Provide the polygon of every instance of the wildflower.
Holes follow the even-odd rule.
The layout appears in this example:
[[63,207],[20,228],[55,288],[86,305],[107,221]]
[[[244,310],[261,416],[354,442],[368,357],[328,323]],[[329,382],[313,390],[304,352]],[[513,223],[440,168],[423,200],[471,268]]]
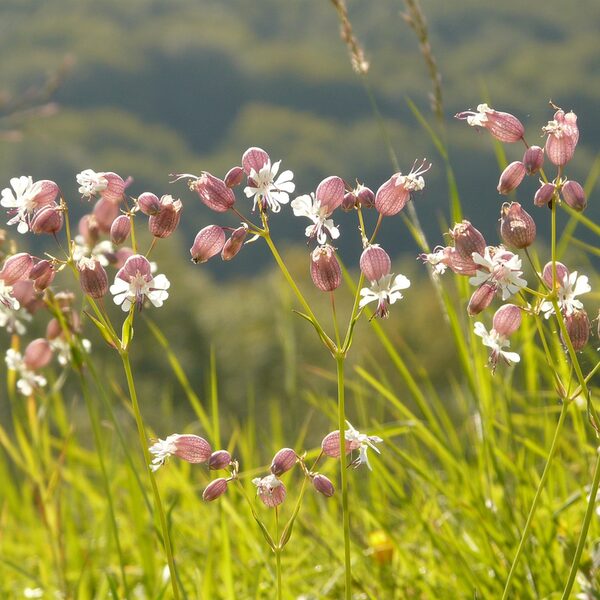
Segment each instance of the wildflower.
[[311,479],[314,488],[318,492],[327,497],[331,497],[335,492],[333,484],[327,477],[319,473],[315,473]]
[[207,207],[216,212],[225,212],[232,208],[235,202],[235,197],[233,191],[227,186],[225,182],[205,171],[201,176],[190,183],[190,189],[195,190],[198,194],[201,200]]
[[44,259],[38,261],[32,268],[29,274],[29,278],[33,281],[35,291],[41,291],[47,289],[54,279],[57,271],[55,269],[53,263],[48,260]]
[[507,244],[519,248],[525,248],[531,245],[535,241],[536,235],[536,227],[535,222],[531,216],[523,209],[519,203],[515,202],[510,204],[504,204],[501,211],[501,225],[500,230],[502,239]]
[[346,424],[348,428],[345,432],[345,439],[350,443],[354,442],[358,444],[359,456],[348,465],[357,468],[362,464],[366,464],[370,471],[372,468],[369,462],[367,452],[369,448],[380,454],[380,450],[375,445],[383,442],[383,439],[377,436],[370,436],[361,433],[357,430],[346,420]]
[[401,291],[410,287],[410,281],[404,275],[400,274],[394,277],[394,274],[387,274],[377,281],[371,282],[371,288],[362,288],[360,291],[361,299],[359,305],[360,308],[364,308],[368,304],[372,302],[378,302],[377,307],[375,311],[374,316],[385,318],[389,315],[388,306],[403,298]]
[[94,245],[93,243],[88,244],[83,235],[76,235],[73,241],[72,252],[73,260],[77,263],[83,258],[85,257],[97,259],[102,266],[105,267],[109,265],[109,257],[114,256],[114,247],[111,241],[107,240],[104,240]]
[[150,216],[148,224],[150,232],[154,237],[161,238],[165,238],[169,236],[174,232],[178,225],[181,217],[182,204],[180,200],[174,200],[171,195],[163,195],[160,200],[160,208],[158,213]]
[[209,469],[213,470],[217,470],[224,469],[231,464],[232,458],[229,452],[225,450],[219,450],[212,453],[208,461],[208,465]]
[[[61,366],[65,366],[73,362],[72,348],[70,344],[62,335],[58,335],[50,340],[50,345],[54,354],[57,358],[58,362]],[[90,354],[91,352],[92,345],[89,339],[80,339],[81,347],[85,353]]]
[[531,146],[525,151],[522,162],[525,166],[528,175],[533,175],[539,171],[543,165],[544,159],[544,152],[542,148],[538,146]]
[[417,257],[422,261],[431,265],[434,275],[440,275],[444,274],[450,264],[451,255],[454,248],[438,246],[434,248],[433,253],[422,253]]
[[539,207],[548,206],[552,200],[556,190],[556,187],[554,183],[547,182],[545,183],[540,180],[540,186],[536,192],[534,196],[534,205]]
[[577,181],[571,180],[567,180],[562,184],[561,193],[563,201],[573,209],[579,212],[583,211],[587,205],[587,201],[584,189]]
[[248,198],[253,197],[253,211],[259,203],[261,210],[269,209],[275,213],[280,212],[280,204],[287,204],[289,200],[289,194],[295,190],[295,185],[292,181],[293,177],[293,172],[289,170],[282,172],[276,180],[281,161],[271,164],[270,158],[266,152],[259,148],[250,148],[243,154],[242,164],[248,177],[248,185],[244,188],[244,192]]
[[576,309],[565,317],[565,325],[571,342],[575,351],[577,352],[582,350],[587,343],[589,338],[590,322],[585,310],[580,310]]
[[490,305],[494,298],[497,292],[497,285],[486,282],[477,288],[470,298],[467,308],[468,316],[474,316],[480,313]]
[[295,216],[303,216],[309,218],[314,224],[306,227],[305,232],[306,237],[311,238],[316,238],[319,244],[326,244],[328,234],[332,240],[339,237],[339,230],[334,224],[333,220],[328,218],[331,212],[327,205],[321,205],[321,201],[312,193],[309,195],[303,195],[298,197],[291,202],[291,206]]
[[25,349],[23,356],[23,361],[26,368],[32,371],[38,370],[48,365],[52,358],[53,352],[50,343],[44,338],[37,338],[29,343]]
[[238,186],[242,182],[244,174],[244,169],[239,166],[235,166],[230,169],[225,176],[223,181],[227,187],[232,188]]
[[509,366],[520,361],[520,357],[518,353],[506,351],[505,348],[510,348],[510,343],[506,336],[501,335],[493,328],[488,332],[482,322],[476,322],[474,325],[474,333],[481,338],[484,345],[492,350],[489,359],[489,364],[494,372],[499,359],[503,359]]
[[[7,332],[11,334],[24,335],[26,332],[26,328],[22,321],[31,321],[32,315],[24,309],[11,309],[0,301],[0,328],[5,328]],[[1,285],[1,279],[0,281],[0,287]]]
[[226,242],[226,238],[225,233],[222,227],[215,225],[209,225],[200,230],[196,236],[193,244],[190,250],[192,260],[195,264],[199,263],[203,263],[207,261],[212,257],[221,252]]
[[375,196],[375,208],[382,216],[391,216],[396,214],[402,210],[410,199],[410,193],[423,190],[425,186],[425,182],[422,176],[425,173],[431,168],[431,164],[426,162],[426,158],[417,166],[416,160],[407,176],[400,173],[394,174],[390,179],[380,186]]
[[203,500],[208,502],[213,501],[219,497],[227,491],[228,484],[228,480],[224,478],[219,478],[212,481],[205,489],[202,495]]
[[17,381],[17,388],[20,393],[25,396],[29,396],[37,389],[46,385],[47,381],[43,376],[37,374],[27,366],[24,359],[20,353],[11,348],[7,350],[5,358],[8,370],[17,371],[19,378]]
[[94,196],[103,191],[108,187],[108,181],[106,177],[104,177],[104,173],[97,173],[91,169],[87,169],[76,175],[76,180],[79,185],[78,191],[81,195],[89,200]]
[[298,458],[294,450],[290,448],[283,448],[276,453],[272,461],[270,468],[273,475],[278,476],[290,470],[297,462]]
[[572,112],[565,114],[562,109],[558,109],[554,115],[554,119],[550,121],[542,128],[544,133],[548,134],[545,146],[545,152],[551,162],[558,166],[563,166],[569,162],[573,156],[579,137],[579,132],[577,124],[577,116]]
[[482,127],[488,129],[493,136],[500,141],[511,143],[520,141],[523,137],[524,132],[524,128],[521,122],[513,115],[509,113],[494,110],[486,104],[481,104],[477,106],[477,111],[466,111],[456,114],[455,118],[467,121],[468,125],[475,127]]
[[505,250],[502,246],[494,247],[487,246],[485,250],[483,256],[476,252],[473,255],[473,259],[476,264],[484,268],[478,268],[475,275],[469,279],[470,285],[479,286],[487,282],[497,285],[498,289],[501,293],[502,300],[506,300],[511,296],[527,285],[526,280],[522,279],[521,260],[518,255],[512,253]]
[[77,266],[80,275],[79,282],[84,293],[95,299],[101,299],[108,291],[108,277],[104,268],[97,259],[83,257],[78,261]]
[[369,246],[363,250],[360,259],[360,267],[362,272],[368,281],[373,282],[377,281],[391,272],[391,259],[385,250],[378,245],[374,244]]
[[131,222],[129,217],[123,214],[121,214],[114,220],[111,226],[110,231],[110,237],[113,244],[118,245],[122,244],[129,236],[131,231]]
[[0,277],[7,285],[11,285],[20,280],[28,279],[28,278],[33,266],[33,258],[29,253],[21,252],[8,257],[5,261],[0,273]]
[[63,211],[54,201],[43,206],[33,214],[30,224],[30,230],[35,234],[56,234],[62,227],[64,222]]
[[341,269],[335,253],[335,249],[331,246],[326,244],[318,247],[311,253],[310,266],[311,277],[316,287],[321,291],[330,292],[338,288],[341,283]]
[[0,277],[0,306],[4,306],[8,309],[15,310],[19,309],[20,305],[19,301],[14,297],[13,285],[8,285],[4,279]]
[[144,192],[138,197],[137,202],[137,206],[142,213],[148,216],[154,215],[159,213],[161,207],[159,198],[155,194],[148,192]]
[[54,182],[46,180],[39,181],[34,183],[31,176],[22,176],[17,178],[10,178],[10,184],[13,189],[7,188],[3,189],[1,195],[0,206],[9,209],[9,213],[14,216],[6,223],[9,225],[17,224],[17,231],[22,234],[30,230],[30,220],[35,211],[41,207],[49,203],[54,201],[58,193],[58,186]]
[[[564,265],[560,265],[564,269],[559,269],[559,263],[557,263],[557,301],[562,314],[568,317],[575,312],[583,310],[583,303],[576,297],[592,291],[587,276],[583,275],[579,276],[577,271],[570,273]],[[541,302],[540,309],[547,320],[555,312],[552,302],[548,301]],[[550,262],[544,268],[544,280],[552,286],[552,263]]]
[[114,283],[109,289],[114,298],[115,304],[120,305],[123,311],[128,311],[134,303],[140,311],[146,298],[156,307],[160,307],[170,294],[166,291],[171,285],[165,275],[160,274],[153,278],[150,262],[146,258],[140,255],[133,255],[128,258],[122,268],[117,272]]
[[248,227],[244,222],[242,225],[234,230],[229,238],[223,246],[221,253],[222,260],[227,261],[231,260],[239,253],[243,246],[245,238],[247,237]]
[[257,494],[265,505],[272,508],[278,506],[285,500],[286,494],[286,489],[282,482],[274,475],[271,474],[262,478],[253,478],[252,483],[257,486]]
[[169,457],[173,455],[194,464],[203,463],[210,459],[212,451],[210,445],[204,438],[196,435],[187,434],[183,435],[179,434],[173,434],[164,439],[158,439],[149,449],[150,453],[154,455],[150,467],[154,473],[166,462]]
[[514,161],[507,166],[501,174],[497,188],[498,192],[505,195],[515,190],[520,185],[526,174],[526,168],[523,162],[519,161]]

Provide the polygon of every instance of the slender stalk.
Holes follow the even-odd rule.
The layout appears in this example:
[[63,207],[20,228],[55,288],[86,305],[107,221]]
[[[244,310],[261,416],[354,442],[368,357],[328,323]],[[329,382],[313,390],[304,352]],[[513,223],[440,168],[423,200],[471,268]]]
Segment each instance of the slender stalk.
[[[276,568],[277,590],[277,600],[282,600],[282,583],[281,560],[281,554],[282,548],[279,541],[278,540],[276,547],[275,551],[276,559]],[[279,510],[278,506],[275,506],[275,518],[276,532],[275,539],[279,540]]]
[[351,566],[350,543],[350,530],[348,496],[348,484],[346,454],[346,445],[344,433],[346,429],[345,408],[345,392],[344,369],[345,356],[341,353],[336,357],[337,373],[338,401],[338,423],[340,446],[341,488],[342,498],[342,505],[344,548],[345,600],[351,600],[352,594],[352,581]]
[[129,353],[125,350],[120,352],[121,357],[126,377],[136,423],[140,444],[142,448],[146,470],[150,479],[153,493],[155,508],[158,513],[162,531],[162,535],[164,547],[167,557],[174,600],[179,600],[180,597],[172,548],[169,530],[164,510],[155,478],[153,473],[150,468],[151,459],[147,445],[147,438],[139,406],[129,357]]
[[561,600],[568,600],[575,580],[592,517],[595,511],[597,493],[600,483],[600,454],[597,454],[596,462],[592,485],[589,494],[589,498],[582,528],[578,541],[575,554],[573,560],[566,585],[561,596]]
[[543,472],[534,497],[521,538],[506,581],[502,597],[502,600],[506,600],[508,597],[510,586],[526,543],[542,492],[544,488],[556,451],[560,435],[566,416],[568,408],[568,404],[563,402],[560,415],[556,427],[553,439]]

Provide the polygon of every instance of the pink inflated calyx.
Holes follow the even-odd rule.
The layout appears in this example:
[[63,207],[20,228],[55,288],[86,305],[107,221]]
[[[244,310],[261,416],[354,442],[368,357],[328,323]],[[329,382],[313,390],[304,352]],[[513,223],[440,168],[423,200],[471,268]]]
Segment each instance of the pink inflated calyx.
[[216,212],[226,212],[235,204],[235,197],[233,192],[223,181],[207,172],[204,172],[198,179],[190,184],[191,189],[195,190],[198,194],[201,200],[207,207]]
[[315,490],[319,493],[327,497],[333,496],[335,492],[335,489],[332,482],[325,476],[317,472],[312,478],[312,484]]
[[107,185],[105,189],[101,191],[101,197],[115,204],[119,204],[123,200],[126,183],[119,175],[113,172],[106,172],[102,174],[107,183]]
[[431,164],[424,159],[418,166],[416,160],[408,175],[404,175],[400,173],[395,174],[379,188],[375,196],[375,208],[382,216],[392,216],[398,213],[405,207],[413,192],[423,190],[425,186],[425,182],[422,175],[431,168]]
[[310,263],[310,269],[311,277],[315,286],[320,290],[325,292],[329,292],[333,291],[339,287],[341,283],[341,268],[338,261],[333,247],[329,245],[318,246],[311,254]]
[[[569,269],[562,263],[557,261],[556,264],[556,282],[559,287],[563,282],[568,280],[570,273]],[[550,289],[552,289],[553,283],[553,262],[547,262],[543,269],[542,276],[544,280]]]
[[561,195],[564,202],[573,209],[579,212],[583,211],[587,205],[587,201],[584,189],[577,181],[572,180],[568,180],[563,183],[561,190]]
[[102,196],[95,204],[92,213],[98,228],[100,232],[108,234],[114,220],[119,216],[120,212],[119,204]]
[[12,285],[18,281],[28,279],[29,276],[34,264],[33,258],[29,253],[21,252],[8,257],[0,271],[0,279],[2,279],[6,285]]
[[565,316],[565,324],[568,335],[574,350],[577,352],[583,350],[589,339],[590,325],[589,318],[585,310],[576,309],[569,314]]
[[334,176],[330,176],[320,182],[316,190],[315,197],[319,202],[321,207],[326,209],[327,214],[331,214],[337,208],[343,204],[345,192],[345,186],[344,182],[340,177]]
[[110,237],[112,242],[117,245],[121,244],[129,237],[131,229],[131,223],[130,218],[126,215],[119,215],[113,222],[111,226],[110,233]]
[[219,470],[227,468],[232,462],[232,458],[229,452],[225,450],[219,450],[212,453],[208,461],[208,465],[209,469],[214,470]]
[[270,467],[271,473],[276,476],[279,476],[293,468],[298,459],[295,451],[290,448],[283,448],[275,454]]
[[449,233],[455,244],[455,249],[459,256],[468,261],[472,261],[472,255],[475,252],[481,255],[485,252],[486,244],[484,236],[467,220],[463,220],[461,223],[457,223],[449,232]]
[[503,205],[501,213],[501,225],[500,230],[503,241],[508,245],[521,249],[529,246],[536,240],[536,227],[535,222],[531,216],[523,209],[519,203],[516,202]]
[[45,259],[40,261],[30,270],[29,277],[33,282],[35,291],[40,292],[48,288],[54,279],[56,272],[51,262]]
[[474,316],[480,313],[490,305],[494,298],[497,292],[497,284],[485,282],[481,285],[472,295],[468,304],[467,309],[469,316]]
[[479,104],[476,111],[466,111],[456,114],[455,118],[462,120],[466,120],[470,126],[486,128],[496,139],[503,142],[514,143],[522,140],[524,133],[524,127],[517,117],[509,113],[495,110],[491,108],[486,104]]
[[228,171],[224,178],[224,182],[227,187],[232,188],[240,185],[243,179],[244,175],[244,169],[239,166],[235,166]]
[[205,489],[202,495],[203,500],[209,502],[214,501],[222,495],[227,491],[228,483],[227,479],[223,478],[219,478],[212,481]]
[[360,269],[368,281],[373,282],[379,281],[383,277],[391,272],[391,259],[385,250],[378,245],[374,244],[369,246],[363,250],[360,259]]
[[286,489],[284,485],[275,475],[272,474],[262,478],[256,478],[252,481],[257,487],[257,493],[264,505],[273,509],[283,503],[286,497]]
[[212,257],[221,252],[225,244],[226,237],[223,228],[216,225],[209,225],[198,232],[196,236],[193,244],[190,250],[192,261],[197,264],[206,262]]
[[245,172],[248,177],[253,169],[257,174],[270,159],[268,153],[262,149],[257,147],[251,147],[244,152],[242,159],[242,165]]
[[545,151],[546,155],[551,162],[558,166],[565,166],[572,158],[579,139],[579,132],[577,124],[577,116],[572,111],[566,114],[562,109],[558,109],[554,115],[554,119],[549,122],[542,130],[548,135],[545,146]]
[[180,221],[182,206],[181,201],[173,199],[171,195],[163,195],[160,200],[160,208],[158,213],[150,216],[148,224],[150,233],[156,238],[163,239],[170,236],[176,229]]
[[175,450],[172,454],[190,463],[197,464],[207,462],[211,456],[212,452],[210,444],[203,438],[199,436],[190,434],[179,434],[174,443]]
[[520,185],[524,178],[526,173],[525,165],[520,161],[514,161],[505,168],[500,177],[497,189],[500,194],[507,194],[515,190]]
[[552,200],[556,190],[554,183],[545,182],[547,183],[542,183],[536,192],[534,198],[534,205],[540,207],[549,206]]
[[525,167],[526,171],[528,175],[533,175],[539,171],[543,165],[544,161],[544,151],[541,147],[537,146],[530,146],[525,152],[522,161]]
[[50,234],[54,235],[60,231],[63,225],[64,219],[62,209],[55,202],[51,202],[36,211],[31,221],[31,231],[35,234]]
[[233,231],[229,239],[225,243],[221,252],[221,256],[224,261],[228,261],[234,258],[239,253],[242,248],[248,232],[248,227],[244,225]]
[[105,296],[108,292],[109,286],[107,272],[97,259],[93,258],[82,257],[77,265],[80,274],[79,281],[83,292],[87,295],[94,299],[99,299]]
[[[327,456],[333,458],[339,458],[341,454],[340,451],[340,439],[339,430],[331,432],[324,437],[321,444],[322,451]],[[360,447],[360,443],[355,440],[345,440],[345,453],[348,454],[354,450],[358,449]]]
[[43,368],[49,364],[53,355],[53,351],[47,339],[43,338],[39,338],[30,342],[25,349],[23,357],[26,367],[31,370],[37,370]]
[[138,197],[137,201],[137,205],[142,213],[148,216],[156,215],[160,210],[161,206],[159,198],[155,194],[148,192],[144,192]]
[[494,315],[493,320],[493,329],[502,336],[507,337],[511,336],[520,326],[522,319],[522,311],[518,306],[511,304],[506,304],[499,308]]

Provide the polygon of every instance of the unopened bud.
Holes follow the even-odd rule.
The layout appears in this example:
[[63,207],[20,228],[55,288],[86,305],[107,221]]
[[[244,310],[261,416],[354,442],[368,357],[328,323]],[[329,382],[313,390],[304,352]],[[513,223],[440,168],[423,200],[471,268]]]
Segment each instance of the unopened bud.
[[342,205],[342,209],[345,211],[350,211],[356,208],[358,201],[359,203],[357,196],[352,192],[348,192],[344,195],[344,199]]
[[572,313],[565,316],[565,325],[572,344],[575,351],[581,351],[587,343],[589,338],[590,322],[587,314],[585,310],[575,309]]
[[297,456],[294,450],[289,448],[283,448],[277,452],[272,461],[270,468],[271,472],[275,475],[278,476],[290,470],[297,462]]
[[62,328],[58,319],[52,318],[48,323],[46,329],[46,339],[51,340],[55,339],[62,334]]
[[311,254],[310,267],[311,277],[315,286],[320,290],[326,292],[331,292],[338,288],[341,283],[341,269],[333,248],[327,244],[316,248]]
[[36,291],[43,291],[51,284],[56,274],[51,262],[47,260],[41,260],[30,270],[29,277],[34,283],[34,287]]
[[103,195],[95,204],[92,213],[95,219],[99,231],[103,233],[109,233],[113,222],[120,213],[119,205]]
[[191,186],[198,194],[201,200],[207,207],[216,212],[225,212],[231,208],[235,202],[235,197],[232,190],[221,180],[209,173],[203,173]]
[[473,293],[468,304],[467,311],[470,316],[474,316],[480,313],[490,305],[496,294],[497,290],[497,286],[488,282],[485,282]]
[[391,271],[391,259],[385,250],[378,245],[371,245],[364,249],[360,258],[360,269],[369,282],[374,282],[379,281],[383,276],[388,275]]
[[224,469],[230,464],[232,460],[229,452],[225,450],[219,450],[212,453],[208,461],[208,465],[209,469],[214,470],[219,470]]
[[232,188],[238,186],[242,182],[244,175],[244,169],[240,166],[235,166],[228,171],[224,178],[224,182],[227,187]]
[[201,230],[196,236],[190,252],[194,263],[204,263],[217,254],[222,250],[225,243],[225,234],[223,229],[216,225],[209,225]]
[[221,254],[222,259],[226,261],[230,260],[236,256],[242,248],[247,235],[248,229],[245,225],[234,230],[229,238],[224,245]]
[[33,370],[38,370],[48,365],[52,359],[53,351],[47,339],[43,338],[39,338],[30,342],[27,346],[24,352],[24,362],[27,368]]
[[158,214],[149,217],[149,230],[152,235],[157,238],[165,238],[171,235],[176,229],[179,223],[181,214],[182,204],[180,200],[175,200],[169,195],[165,195],[160,199],[161,208]]
[[119,215],[113,222],[111,226],[110,233],[111,240],[114,244],[119,245],[125,241],[129,235],[131,230],[131,225],[130,218],[125,215]]
[[549,205],[552,200],[553,196],[555,192],[555,185],[552,183],[543,183],[540,187],[536,192],[534,198],[534,202],[535,206],[541,207]]
[[544,159],[544,151],[541,147],[537,146],[530,146],[525,152],[523,158],[523,163],[525,167],[526,171],[528,175],[533,175],[539,171],[543,165]]
[[499,308],[494,315],[493,320],[493,329],[495,329],[497,333],[505,337],[508,337],[514,333],[520,326],[522,319],[521,310],[518,306],[511,304],[506,304]]
[[142,213],[148,216],[157,215],[161,208],[160,200],[155,194],[148,192],[144,192],[139,196],[137,200],[137,204],[139,208]]
[[223,478],[219,478],[212,481],[205,489],[202,495],[203,500],[210,502],[215,500],[222,495],[227,491],[227,479]]
[[562,197],[566,204],[576,211],[580,212],[584,210],[587,204],[585,192],[581,185],[577,181],[569,180],[563,184],[561,191]]
[[356,196],[362,208],[371,208],[375,206],[375,195],[373,191],[369,188],[364,186],[360,186],[356,191]]
[[343,203],[345,192],[345,185],[343,180],[337,176],[330,176],[320,182],[316,190],[315,195],[316,200],[318,200],[322,208],[326,209],[327,214],[331,214],[338,207]]
[[327,497],[333,496],[335,491],[333,484],[327,477],[321,474],[317,473],[312,479],[312,484],[316,491],[322,494]]
[[36,234],[56,234],[62,228],[64,219],[62,211],[57,204],[53,202],[45,205],[36,212],[31,222],[31,231]]
[[497,188],[499,193],[504,194],[508,194],[517,188],[525,177],[526,171],[525,165],[520,161],[514,161],[507,166],[501,174]]
[[[338,430],[331,432],[324,437],[322,441],[321,446],[324,454],[332,458],[338,458],[341,456],[340,449],[340,436]],[[345,453],[348,454],[359,447],[360,443],[355,440],[345,440]]]
[[29,276],[33,266],[33,257],[27,253],[23,252],[12,255],[8,258],[7,258],[0,273],[0,279],[2,279],[6,285],[12,286],[15,282],[27,279]]
[[77,266],[80,274],[80,285],[84,293],[95,299],[99,299],[105,296],[108,291],[108,277],[104,268],[99,261],[93,258],[83,257],[79,262]]
[[94,216],[90,214],[85,214],[80,220],[78,224],[78,229],[79,233],[84,239],[87,245],[91,247],[95,246],[100,236],[100,231],[96,220]]
[[486,246],[486,241],[482,234],[467,220],[463,220],[462,222],[455,225],[453,229],[448,232],[454,241],[456,252],[463,258],[471,262],[474,251],[483,256]]
[[[562,263],[557,261],[556,264],[556,280],[559,287],[564,282],[568,280],[570,272],[568,268]],[[553,271],[552,262],[549,262],[544,266],[542,276],[547,285],[552,289],[553,281]]]
[[529,246],[536,240],[536,226],[532,217],[523,209],[519,203],[514,202],[509,205],[507,204],[503,205],[501,213],[501,225],[500,230],[503,241],[508,245],[521,249]]

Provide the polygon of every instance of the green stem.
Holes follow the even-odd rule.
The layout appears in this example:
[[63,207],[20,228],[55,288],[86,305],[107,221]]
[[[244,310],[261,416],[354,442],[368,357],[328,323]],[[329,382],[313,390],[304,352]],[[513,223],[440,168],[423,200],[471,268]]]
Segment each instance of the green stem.
[[566,585],[561,596],[561,600],[568,600],[576,577],[590,524],[595,510],[597,493],[600,483],[600,453],[597,456],[592,485],[589,494],[589,498],[586,511],[575,554]]
[[348,499],[348,482],[347,473],[345,432],[346,428],[345,409],[345,395],[344,366],[345,356],[341,354],[336,355],[337,375],[338,399],[338,423],[340,446],[341,491],[342,495],[342,505],[344,548],[345,600],[351,600],[352,594],[352,577],[351,570],[350,537],[349,508]]
[[508,597],[510,586],[513,578],[529,534],[535,513],[551,467],[567,412],[568,408],[568,404],[563,401],[561,412],[556,427],[553,439],[546,463],[534,497],[520,541],[505,584],[502,600],[506,600]]
[[169,530],[166,518],[155,477],[150,468],[151,459],[147,445],[148,441],[139,406],[132,372],[129,357],[129,353],[125,350],[120,353],[126,377],[136,423],[140,444],[142,448],[146,470],[150,479],[153,493],[155,508],[158,513],[162,531],[162,535],[164,547],[167,557],[174,600],[179,600],[180,596],[178,586],[174,559],[172,549]]
[[[277,600],[282,600],[282,583],[281,560],[281,553],[282,549],[279,541],[277,541],[275,552],[276,558],[276,567],[277,589]],[[276,532],[275,539],[279,540],[279,511],[277,505],[275,508],[275,514]]]

